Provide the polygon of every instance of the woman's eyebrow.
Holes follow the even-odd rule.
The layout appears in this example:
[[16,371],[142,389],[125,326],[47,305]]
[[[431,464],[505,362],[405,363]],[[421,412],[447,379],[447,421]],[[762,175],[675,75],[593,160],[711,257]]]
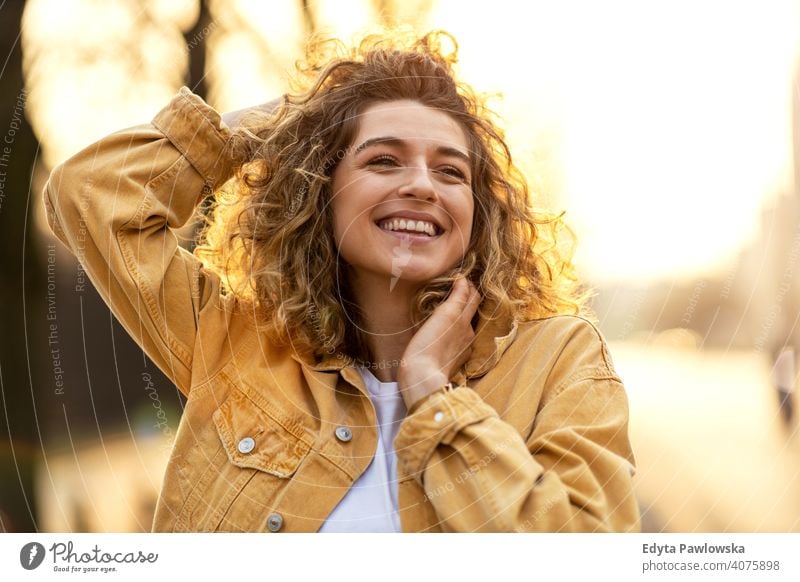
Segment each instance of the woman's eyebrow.
[[[354,155],[356,155],[365,149],[379,144],[383,144],[393,146],[403,146],[408,145],[406,141],[400,138],[392,136],[370,138],[365,141],[354,150]],[[465,163],[470,164],[470,159],[468,155],[457,149],[449,146],[440,146],[435,149],[440,154],[456,157],[462,159]]]

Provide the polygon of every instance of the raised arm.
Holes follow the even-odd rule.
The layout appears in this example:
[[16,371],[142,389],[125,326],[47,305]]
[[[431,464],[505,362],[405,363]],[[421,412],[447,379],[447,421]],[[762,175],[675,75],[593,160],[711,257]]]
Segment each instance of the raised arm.
[[179,246],[173,230],[187,223],[199,202],[231,177],[235,166],[229,151],[232,133],[219,114],[184,86],[150,123],[118,131],[92,144],[53,169],[43,193],[48,223],[59,240],[78,258],[96,289],[127,331],[184,394],[189,393],[198,319],[201,311],[219,304],[219,278],[204,269],[196,257]]

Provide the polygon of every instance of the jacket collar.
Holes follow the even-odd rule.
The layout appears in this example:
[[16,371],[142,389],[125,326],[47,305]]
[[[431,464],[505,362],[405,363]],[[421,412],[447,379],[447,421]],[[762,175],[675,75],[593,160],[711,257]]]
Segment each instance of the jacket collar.
[[[478,377],[484,375],[496,365],[502,355],[516,337],[518,329],[517,319],[509,316],[501,317],[491,303],[485,303],[483,310],[487,313],[494,314],[492,320],[480,315],[476,328],[470,356],[466,364],[450,379],[458,385],[466,384],[466,379]],[[311,355],[292,354],[292,357],[311,369],[320,372],[340,371],[345,368],[353,365],[353,359],[339,352],[328,354],[318,361]]]

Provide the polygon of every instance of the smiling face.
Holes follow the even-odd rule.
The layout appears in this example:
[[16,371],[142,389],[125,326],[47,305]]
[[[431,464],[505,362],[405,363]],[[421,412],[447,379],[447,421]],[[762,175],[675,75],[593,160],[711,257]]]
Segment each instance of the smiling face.
[[457,266],[468,248],[474,212],[468,143],[464,130],[450,115],[412,100],[397,100],[372,104],[361,114],[355,137],[346,154],[338,164],[332,176],[334,239],[340,254],[356,273],[383,276],[391,280],[391,288],[398,280],[421,284]]

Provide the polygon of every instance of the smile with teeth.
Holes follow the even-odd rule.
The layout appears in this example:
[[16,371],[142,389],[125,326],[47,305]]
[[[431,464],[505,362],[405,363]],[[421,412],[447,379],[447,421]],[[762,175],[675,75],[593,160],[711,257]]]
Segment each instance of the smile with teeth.
[[440,229],[432,222],[399,218],[391,218],[379,222],[378,225],[382,230],[393,231],[399,231],[411,233],[420,233],[432,237],[440,235]]

